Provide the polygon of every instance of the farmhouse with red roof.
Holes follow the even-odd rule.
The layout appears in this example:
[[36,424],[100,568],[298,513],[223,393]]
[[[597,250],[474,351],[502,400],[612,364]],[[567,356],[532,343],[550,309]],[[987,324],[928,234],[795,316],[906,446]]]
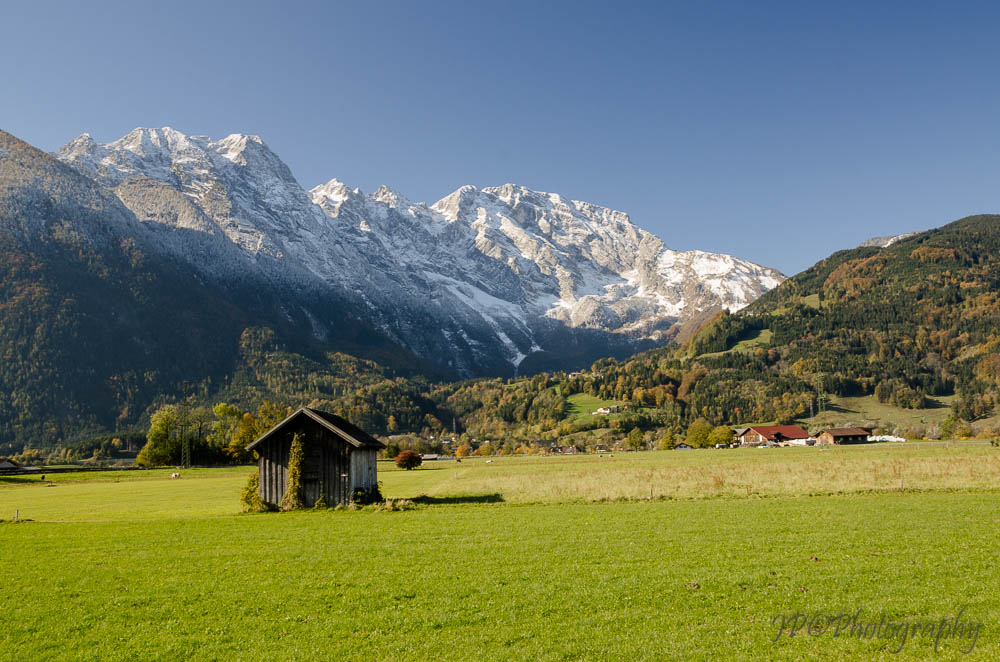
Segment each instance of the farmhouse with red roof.
[[804,443],[804,440],[809,439],[810,435],[800,427],[793,425],[781,425],[779,426],[752,426],[741,429],[742,433],[737,436],[736,441],[745,446],[753,446],[770,445],[788,442],[797,442]]

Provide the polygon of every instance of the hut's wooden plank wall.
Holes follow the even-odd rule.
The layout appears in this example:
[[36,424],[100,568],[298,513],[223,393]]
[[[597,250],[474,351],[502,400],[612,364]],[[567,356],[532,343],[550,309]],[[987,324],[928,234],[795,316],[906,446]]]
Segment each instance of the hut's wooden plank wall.
[[271,443],[263,444],[256,449],[259,455],[259,495],[263,501],[274,504],[280,504],[287,484],[287,470],[290,445],[290,440],[288,444],[278,443]]
[[351,493],[357,489],[370,490],[377,487],[377,457],[375,449],[367,448],[355,449],[351,455],[351,474],[352,482]]
[[290,448],[294,434],[302,433],[304,441],[304,459],[302,469],[302,494],[305,505],[310,508],[324,495],[327,505],[347,504],[356,489],[368,490],[377,487],[376,450],[372,448],[356,448],[336,434],[304,418],[295,422],[256,447],[259,457],[259,493],[262,500],[274,504],[280,504],[287,485]]

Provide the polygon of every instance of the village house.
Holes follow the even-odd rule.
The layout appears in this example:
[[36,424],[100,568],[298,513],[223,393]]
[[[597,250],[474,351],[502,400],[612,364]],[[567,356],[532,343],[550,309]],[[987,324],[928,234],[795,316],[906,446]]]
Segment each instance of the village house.
[[734,441],[743,446],[770,446],[788,443],[799,444],[804,444],[812,437],[800,427],[793,425],[781,425],[779,426],[752,426],[738,429]]
[[301,470],[301,487],[303,501],[306,507],[313,507],[321,498],[330,506],[349,503],[357,496],[364,500],[377,498],[378,493],[376,453],[385,447],[381,442],[339,416],[318,410],[302,407],[249,445],[248,450],[256,451],[259,456],[259,495],[262,501],[275,505],[280,504],[288,484],[289,457],[293,438],[296,434],[302,435],[304,455]]
[[13,460],[5,457],[0,457],[0,470],[7,469],[16,469],[21,468],[19,464]]
[[612,405],[610,406],[603,406],[592,412],[592,415],[606,415],[614,413],[618,413],[620,410],[620,405]]
[[847,444],[856,443],[868,443],[872,430],[867,428],[855,427],[851,428],[834,428],[822,431],[817,437],[817,443],[821,445]]

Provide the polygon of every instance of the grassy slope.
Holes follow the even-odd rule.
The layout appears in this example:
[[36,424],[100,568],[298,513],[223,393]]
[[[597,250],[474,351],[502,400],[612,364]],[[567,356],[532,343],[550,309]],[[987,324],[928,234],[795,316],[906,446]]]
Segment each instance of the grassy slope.
[[[833,427],[850,424],[869,424],[874,425],[890,422],[904,428],[910,426],[925,426],[932,423],[940,423],[953,414],[952,406],[958,399],[958,395],[929,398],[932,406],[925,409],[907,409],[879,402],[874,396],[844,397],[832,395],[828,410],[811,418],[802,419],[806,428],[823,427]],[[1000,413],[978,420],[973,425],[973,429],[990,428],[1000,424]]]
[[[565,420],[572,421],[589,421],[596,417],[591,413],[601,407],[610,406],[621,405],[621,401],[603,400],[594,396],[583,393],[578,393],[570,396],[566,399],[567,404],[567,408]],[[606,418],[613,419],[616,415],[610,415]]]
[[[403,513],[345,512],[245,515],[234,513],[236,493],[248,469],[188,471],[180,481],[148,473],[123,476],[89,474],[78,482],[62,476],[56,487],[9,481],[0,486],[0,516],[16,504],[37,522],[0,524],[0,571],[7,581],[0,619],[0,659],[85,658],[120,659],[585,659],[911,660],[935,655],[927,641],[909,642],[898,656],[885,641],[806,636],[772,642],[774,614],[818,610],[913,620],[950,616],[964,607],[968,618],[985,622],[974,655],[961,656],[957,642],[946,642],[934,659],[990,659],[997,653],[1000,595],[995,578],[995,536],[1000,498],[997,490],[894,492],[809,497],[731,498],[603,503],[429,505]],[[833,476],[860,462],[856,480],[882,461],[916,471],[951,463],[971,487],[973,466],[1000,465],[990,447],[927,445],[815,450],[661,452],[603,458],[518,458],[433,465],[413,473],[379,469],[388,492],[406,496],[421,492],[462,494],[455,471],[517,473],[506,485],[510,498],[529,476],[536,484],[601,477],[615,483],[619,467],[641,477],[660,470],[745,471],[755,476],[804,471],[815,460],[819,475]]]
[[770,329],[756,330],[747,331],[732,347],[723,351],[701,354],[701,358],[717,357],[731,352],[742,353],[750,352],[756,349],[769,346],[773,338],[773,333]]

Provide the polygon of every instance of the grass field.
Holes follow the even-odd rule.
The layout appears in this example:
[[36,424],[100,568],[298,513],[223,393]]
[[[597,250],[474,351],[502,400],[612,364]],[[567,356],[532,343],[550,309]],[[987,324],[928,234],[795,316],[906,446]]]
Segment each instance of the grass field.
[[459,465],[446,461],[430,463],[418,472],[386,473],[383,478],[387,497],[408,497],[419,493],[438,498],[459,495],[498,495],[508,503],[561,503],[602,501],[763,497],[839,494],[872,491],[913,490],[993,489],[1000,486],[1000,451],[984,443],[927,443],[867,445],[823,450],[811,446],[776,449],[741,449],[569,456],[533,456],[521,458],[497,458],[488,465],[483,459],[465,460]]
[[[0,524],[0,576],[5,577],[0,614],[0,659],[537,660],[836,660],[997,659],[1000,612],[996,532],[1000,523],[1000,451],[984,445],[907,444],[844,448],[634,453],[609,457],[496,458],[434,463],[410,473],[379,465],[385,493],[396,498],[426,495],[415,509],[401,512],[322,511],[276,514],[238,514],[237,495],[250,468],[190,470],[174,481],[163,471],[52,475],[51,486],[34,479],[0,479],[0,517],[9,520],[15,508],[31,522]],[[898,638],[833,637],[831,633],[775,638],[782,613],[855,614],[861,608],[861,622],[924,623],[963,614],[964,622],[982,624],[970,655],[971,638],[942,638],[936,653],[930,637]],[[755,486],[729,490],[729,479]]]

